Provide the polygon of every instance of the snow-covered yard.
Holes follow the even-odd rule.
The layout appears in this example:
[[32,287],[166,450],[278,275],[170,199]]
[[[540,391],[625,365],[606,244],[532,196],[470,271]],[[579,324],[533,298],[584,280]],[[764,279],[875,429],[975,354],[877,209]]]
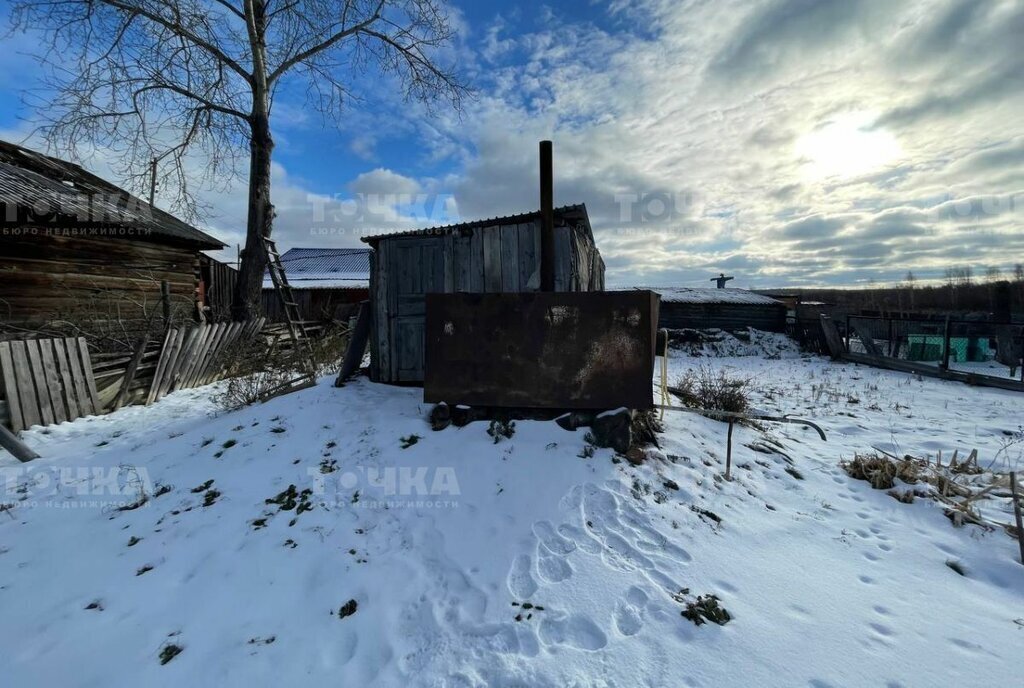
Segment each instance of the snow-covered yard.
[[[1024,641],[1024,570],[1011,537],[972,526],[955,529],[934,501],[905,504],[844,474],[838,461],[872,448],[924,456],[978,448],[984,465],[1021,425],[1020,398],[1011,393],[802,357],[779,345],[776,358],[672,356],[672,377],[701,363],[755,378],[755,406],[815,419],[829,435],[824,444],[812,430],[793,425],[735,429],[733,482],[722,481],[726,425],[690,414],[667,412],[661,446],[641,467],[614,458],[611,450],[586,451],[585,429],[569,433],[551,422],[518,421],[513,437],[494,441],[485,422],[431,432],[420,390],[375,385],[363,380],[335,390],[329,383],[236,412],[214,416],[207,388],[177,393],[156,404],[25,433],[27,442],[46,458],[22,466],[0,457],[6,481],[0,524],[0,675],[4,686],[419,686],[856,686],[1017,685]],[[687,598],[714,593],[733,618],[726,626],[691,624],[674,595],[687,588]],[[1000,459],[1020,459],[1012,446]],[[959,561],[965,577],[947,566]]]

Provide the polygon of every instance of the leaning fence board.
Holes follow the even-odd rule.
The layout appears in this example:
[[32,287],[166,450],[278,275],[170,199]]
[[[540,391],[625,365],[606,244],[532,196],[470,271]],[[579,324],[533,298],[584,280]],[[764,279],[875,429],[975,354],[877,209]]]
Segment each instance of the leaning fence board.
[[196,386],[197,381],[207,359],[210,350],[214,345],[217,336],[223,325],[221,323],[206,325],[206,331],[200,348],[196,351],[194,359],[187,376],[182,383],[182,388],[191,388]]
[[170,356],[171,343],[174,339],[177,333],[177,329],[169,328],[166,333],[158,364],[148,392],[145,404],[148,405],[154,402],[159,387]]
[[168,391],[172,380],[171,376],[181,354],[181,352],[187,332],[185,328],[181,328],[177,332],[176,336],[172,342],[170,356],[161,381],[157,390],[157,395],[156,400],[162,398]]
[[222,352],[230,345],[230,341],[239,323],[234,322],[227,324],[219,339],[216,344],[216,348],[212,350],[208,361],[206,367],[197,383],[197,386],[202,386],[211,382],[216,375]]
[[1024,392],[1024,384],[1015,380],[953,370],[944,370],[936,366],[930,366],[926,364],[856,353],[845,353],[842,358],[848,361],[886,369],[942,379],[962,382],[972,385],[998,388],[1013,391]]
[[209,384],[213,379],[217,373],[219,364],[222,359],[222,354],[228,345],[230,337],[235,329],[235,322],[225,326],[224,330],[217,344],[216,349],[212,351],[205,370],[199,381],[199,386]]
[[28,428],[41,423],[41,419],[39,411],[39,405],[33,381],[25,341],[13,341],[12,348],[13,365],[22,406],[24,425],[21,429]]
[[202,347],[197,353],[196,358],[190,371],[188,377],[185,381],[184,386],[190,388],[197,386],[197,382],[207,359],[209,355],[210,350],[215,344],[217,337],[224,324],[207,325],[207,333]]
[[850,326],[859,337],[868,355],[875,356],[883,356],[882,352],[875,342],[870,328],[864,323],[854,318],[850,318]]
[[135,351],[125,370],[124,376],[119,390],[112,404],[112,410],[115,411],[121,408],[128,397],[129,392],[136,375],[138,367],[144,354],[149,341],[150,336],[149,332],[146,332],[136,347]]
[[213,325],[201,324],[197,328],[197,335],[193,346],[189,353],[189,359],[183,364],[176,383],[173,389],[185,389],[189,388],[189,382],[198,360],[208,343],[209,336]]
[[224,337],[229,327],[227,323],[220,323],[215,326],[215,331],[210,344],[197,371],[192,386],[197,387],[202,385],[211,363],[215,358],[219,350]]
[[228,331],[213,359],[209,370],[203,382],[205,384],[219,380],[223,375],[225,367],[223,360],[223,354],[229,350],[237,340],[240,332],[247,323],[241,322],[234,322],[228,330]]
[[81,415],[75,393],[72,376],[63,340],[59,339],[53,339],[52,343],[64,391],[66,405],[68,410],[68,419],[72,420],[77,418]]
[[205,373],[199,384],[201,386],[216,381],[220,376],[222,368],[223,357],[223,353],[229,349],[243,324],[240,322],[234,322],[228,326],[220,342],[216,351],[214,351]]
[[199,357],[189,379],[186,384],[190,388],[199,386],[199,382],[205,370],[212,351],[216,348],[219,339],[225,328],[225,323],[219,323],[213,325],[210,329],[206,344]]
[[834,359],[840,359],[846,352],[846,348],[833,320],[827,315],[821,314],[820,321],[822,330],[830,355]]
[[61,423],[69,420],[66,410],[63,388],[60,382],[54,357],[52,339],[39,340],[40,351],[43,368],[43,373],[49,392],[53,412],[54,422]]
[[40,410],[40,415],[43,425],[51,425],[54,421],[54,416],[49,388],[48,388],[38,340],[27,340],[26,344],[32,375],[36,388],[36,392]]
[[90,355],[88,349],[87,340],[83,337],[79,337],[77,341],[83,370],[84,371],[85,383],[95,413],[100,413],[102,409],[99,402],[95,379],[93,375]]
[[9,430],[0,423],[0,446],[7,450],[21,462],[26,462],[39,457],[39,455],[22,442]]
[[181,345],[181,350],[171,370],[167,372],[168,393],[172,392],[180,387],[180,381],[181,371],[191,359],[201,332],[200,327],[189,329],[184,341]]
[[96,410],[86,389],[84,376],[82,368],[81,359],[78,353],[77,340],[73,338],[65,338],[63,342],[65,346],[69,364],[71,370],[73,387],[78,401],[80,415],[92,415]]
[[25,425],[15,374],[10,342],[0,342],[0,377],[1,375],[4,394],[7,401],[11,426],[14,431],[20,431]]

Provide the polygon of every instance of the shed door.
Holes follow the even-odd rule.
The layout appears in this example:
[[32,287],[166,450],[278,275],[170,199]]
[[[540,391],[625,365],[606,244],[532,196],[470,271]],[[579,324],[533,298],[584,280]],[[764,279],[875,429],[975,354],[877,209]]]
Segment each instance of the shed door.
[[396,241],[391,256],[390,271],[395,283],[393,306],[390,326],[393,368],[398,382],[422,382],[424,378],[425,338],[425,293],[444,293],[443,241],[435,238],[425,239],[404,239]]

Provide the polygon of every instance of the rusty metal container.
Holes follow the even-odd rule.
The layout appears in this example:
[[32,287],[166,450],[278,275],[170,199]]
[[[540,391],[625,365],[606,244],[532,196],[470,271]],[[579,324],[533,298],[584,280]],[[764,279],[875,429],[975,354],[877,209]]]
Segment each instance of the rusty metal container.
[[426,301],[425,345],[426,351],[424,398],[426,402],[501,407],[565,409],[653,408],[652,382],[659,298],[654,292],[638,290],[619,292],[499,293],[427,294]]

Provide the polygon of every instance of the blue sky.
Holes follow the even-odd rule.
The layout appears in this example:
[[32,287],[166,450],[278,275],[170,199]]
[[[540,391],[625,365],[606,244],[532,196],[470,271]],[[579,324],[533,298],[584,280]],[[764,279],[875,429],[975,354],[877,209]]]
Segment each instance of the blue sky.
[[[978,275],[994,266],[1005,273],[1024,260],[1024,55],[1018,44],[1024,32],[1024,0],[615,0],[612,4],[575,0],[557,5],[540,2],[459,2],[449,5],[458,40],[442,57],[453,60],[477,91],[459,117],[442,107],[432,114],[402,100],[388,81],[370,73],[353,84],[364,99],[347,107],[339,123],[325,122],[307,107],[297,86],[280,93],[274,104],[276,237],[283,246],[357,246],[359,235],[533,210],[537,207],[536,141],[555,140],[556,203],[586,202],[612,285],[702,285],[719,270],[737,275],[736,286],[862,285],[897,282],[911,269],[920,279],[939,279],[950,265],[970,265]],[[37,40],[29,34],[7,37],[0,59],[0,137],[20,141],[31,131],[33,112],[19,105],[19,91],[35,84],[40,71],[28,56]],[[204,189],[203,198],[213,208],[202,225],[231,244],[240,240],[245,218],[244,185]],[[114,175],[101,150],[90,150],[85,164],[104,176]],[[371,213],[355,211],[352,199],[372,199]]]

